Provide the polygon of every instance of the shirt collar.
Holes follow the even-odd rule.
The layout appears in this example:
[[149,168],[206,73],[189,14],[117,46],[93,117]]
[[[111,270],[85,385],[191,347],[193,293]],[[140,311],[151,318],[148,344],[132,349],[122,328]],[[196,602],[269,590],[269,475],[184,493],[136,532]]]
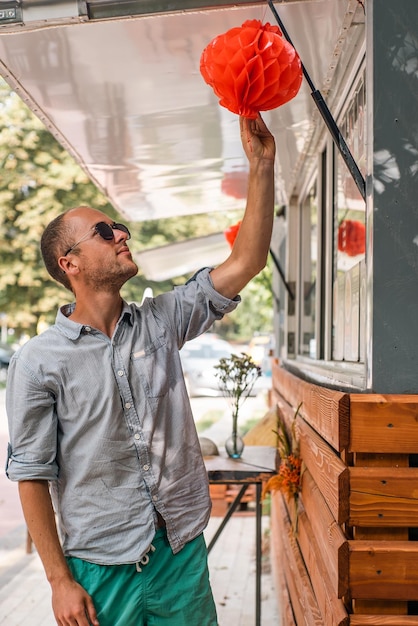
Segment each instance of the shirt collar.
[[[72,340],[78,339],[86,325],[81,324],[68,318],[75,309],[75,302],[61,306],[56,317],[56,325],[58,329],[63,335]],[[133,319],[132,318],[133,312],[130,305],[124,300],[123,303],[120,319],[127,319],[132,326]]]

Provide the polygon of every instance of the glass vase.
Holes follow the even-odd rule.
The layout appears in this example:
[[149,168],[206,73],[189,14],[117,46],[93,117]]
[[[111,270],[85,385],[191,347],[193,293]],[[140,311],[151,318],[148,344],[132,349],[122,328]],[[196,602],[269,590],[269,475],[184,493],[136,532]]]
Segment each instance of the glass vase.
[[237,459],[241,457],[245,446],[243,439],[235,432],[233,432],[230,437],[226,440],[225,444],[225,448],[227,453],[230,458]]

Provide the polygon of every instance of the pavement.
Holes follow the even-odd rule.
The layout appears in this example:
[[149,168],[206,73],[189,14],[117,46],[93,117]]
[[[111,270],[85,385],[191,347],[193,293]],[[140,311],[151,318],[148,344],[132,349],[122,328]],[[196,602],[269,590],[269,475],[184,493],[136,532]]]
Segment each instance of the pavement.
[[[26,550],[26,527],[20,505],[16,484],[8,480],[4,473],[7,452],[8,430],[4,404],[6,390],[0,388],[0,618],[0,626],[56,626],[51,607],[50,590],[39,558],[35,550],[28,554]],[[220,626],[254,626],[255,619],[255,515],[248,513],[242,516],[233,514],[209,555],[209,567],[212,587],[217,607]],[[264,540],[263,557],[261,626],[278,626],[281,622],[269,563],[269,518],[266,514],[263,518],[263,534]],[[229,434],[230,418],[225,417],[203,434],[220,443]],[[205,534],[208,543],[222,520],[217,517],[212,517]],[[247,399],[250,405],[257,406],[263,400]]]

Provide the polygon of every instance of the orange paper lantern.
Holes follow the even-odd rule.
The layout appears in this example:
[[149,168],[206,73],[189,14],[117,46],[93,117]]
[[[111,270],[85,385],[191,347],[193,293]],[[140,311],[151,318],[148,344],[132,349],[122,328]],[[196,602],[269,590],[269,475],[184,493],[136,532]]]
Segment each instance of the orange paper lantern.
[[267,23],[263,25],[260,20],[247,20],[239,27],[232,28],[222,35],[215,37],[203,51],[200,62],[200,70],[205,82],[209,84],[220,99],[220,104],[232,112],[250,118],[256,118],[259,111],[267,111],[286,103],[298,93],[303,78],[301,61],[293,46],[285,40],[279,27]]
[[236,238],[239,230],[240,229],[241,221],[240,221],[235,224],[229,227],[224,231],[225,237],[227,241],[231,248],[233,247]]

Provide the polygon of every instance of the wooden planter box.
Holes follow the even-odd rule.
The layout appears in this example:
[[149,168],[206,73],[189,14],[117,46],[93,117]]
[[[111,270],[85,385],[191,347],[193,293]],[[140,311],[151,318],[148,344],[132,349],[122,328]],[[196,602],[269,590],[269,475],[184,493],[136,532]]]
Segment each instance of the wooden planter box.
[[410,466],[418,452],[418,396],[402,396],[367,394],[348,394],[331,390],[302,381],[276,364],[273,369],[272,400],[289,429],[297,406],[302,402],[297,424],[304,469],[297,513],[293,502],[288,502],[281,493],[275,493],[272,498],[272,563],[282,614],[282,625],[349,626],[395,626],[418,625],[418,582],[418,544],[413,529],[418,528],[418,468]]

